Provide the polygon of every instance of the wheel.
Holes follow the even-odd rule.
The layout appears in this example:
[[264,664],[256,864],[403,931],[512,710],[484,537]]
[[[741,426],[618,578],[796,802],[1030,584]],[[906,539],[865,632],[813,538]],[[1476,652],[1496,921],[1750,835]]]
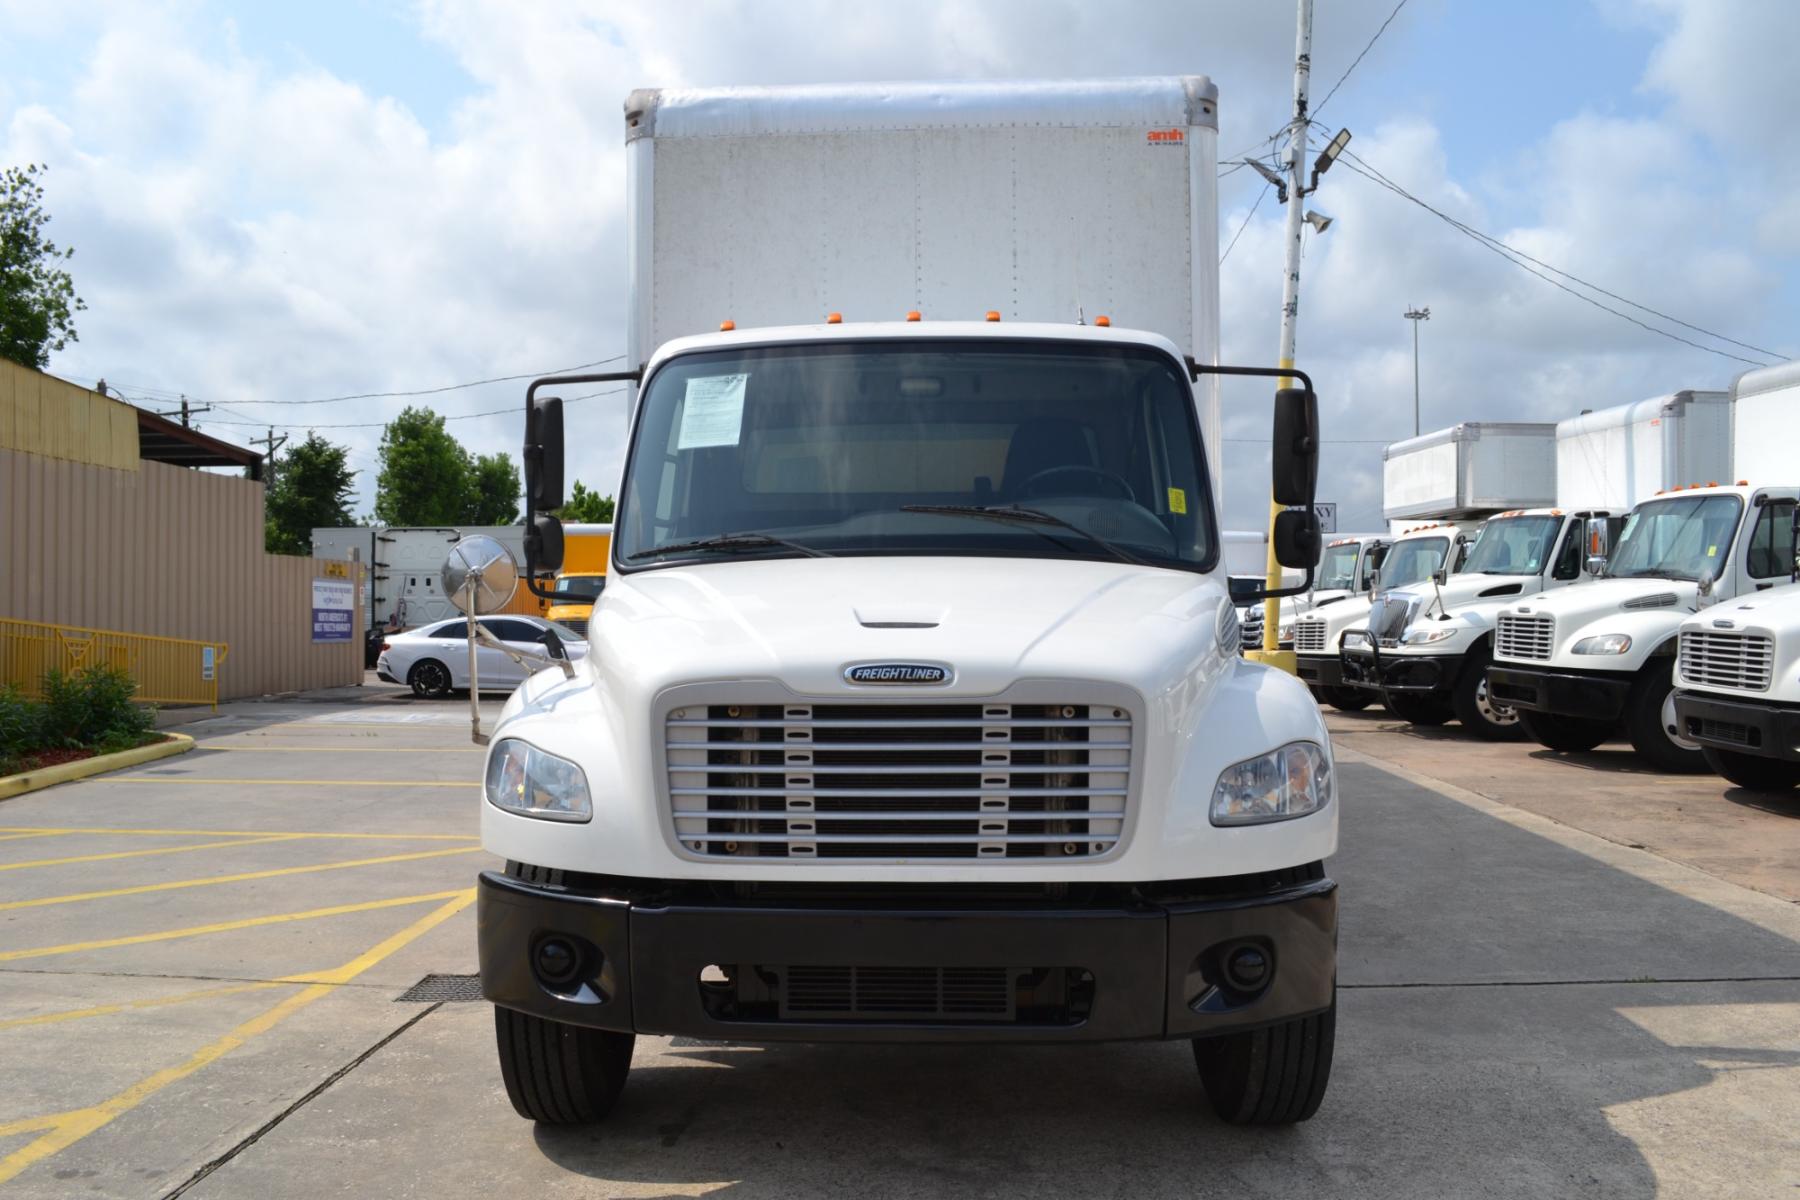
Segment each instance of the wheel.
[[1675,772],[1699,772],[1708,769],[1700,746],[1679,736],[1673,701],[1673,657],[1651,658],[1640,672],[1626,703],[1624,722],[1629,741],[1640,757],[1661,770]]
[[1606,741],[1613,733],[1614,723],[1610,721],[1553,715],[1520,708],[1517,712],[1521,726],[1532,739],[1549,749],[1566,753],[1589,751]]
[[1385,696],[1385,705],[1393,715],[1412,724],[1424,726],[1438,726],[1447,722],[1454,715],[1442,702],[1430,696],[1404,693],[1389,692]]
[[1733,784],[1752,791],[1767,792],[1786,792],[1800,785],[1800,763],[1705,747],[1702,752],[1707,766],[1714,772]]
[[419,662],[409,671],[408,682],[414,694],[422,698],[440,698],[449,694],[452,683],[450,671],[444,664],[434,659],[427,659]]
[[598,1122],[611,1111],[627,1079],[636,1036],[567,1025],[495,1006],[496,1038],[503,1082],[509,1099],[521,1117],[548,1124],[574,1124]]
[[1518,711],[1491,698],[1488,692],[1487,673],[1490,657],[1486,650],[1478,650],[1470,655],[1451,695],[1451,706],[1461,726],[1470,733],[1487,741],[1513,741],[1521,739],[1525,734]]
[[1198,1072],[1212,1106],[1221,1119],[1231,1124],[1287,1124],[1307,1120],[1317,1111],[1325,1093],[1331,1069],[1335,1037],[1335,996],[1330,1008],[1320,1014],[1254,1030],[1194,1040],[1193,1049]]
[[1326,702],[1342,711],[1359,711],[1368,707],[1374,702],[1375,697],[1370,693],[1359,689],[1346,686],[1339,686],[1320,689]]

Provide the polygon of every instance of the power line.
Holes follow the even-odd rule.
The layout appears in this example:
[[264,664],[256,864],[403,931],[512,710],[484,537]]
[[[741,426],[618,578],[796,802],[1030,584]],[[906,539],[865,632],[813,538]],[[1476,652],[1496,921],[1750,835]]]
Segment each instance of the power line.
[[1551,275],[1561,276],[1581,286],[1661,319],[1715,339],[1776,359],[1784,357],[1780,353],[1749,344],[1681,320],[1607,290],[1535,258],[1439,209],[1408,191],[1352,152],[1346,151],[1347,166],[1354,172],[1422,208],[1481,245],[1522,269],[1582,301],[1653,333],[1703,351],[1753,366],[1763,366],[1767,363],[1722,351],[1646,323],[1567,286]]
[[[391,422],[385,421],[330,423],[303,422],[288,424],[275,423],[275,427],[286,430],[297,429],[329,429],[384,428]],[[474,413],[450,415],[441,418],[446,422],[501,415],[517,415],[523,412],[522,406],[516,404],[504,408]],[[570,404],[598,397],[621,393],[627,389],[620,387],[566,399],[563,403]],[[259,427],[269,426],[270,422],[265,420],[221,421],[215,420],[210,423],[216,425],[245,425]]]
[[539,378],[546,375],[565,374],[623,360],[626,355],[620,354],[600,360],[557,369],[484,379],[425,389],[362,393],[315,399],[288,400],[284,399],[256,400],[238,400],[237,403],[265,405],[313,405],[366,399],[418,397],[438,394],[492,384]]
[[1312,111],[1315,115],[1324,108],[1349,76],[1356,68],[1406,4],[1408,0],[1400,0],[1355,59],[1333,85],[1318,105],[1314,106]]
[[1221,267],[1241,237],[1270,188],[1270,184],[1265,182],[1255,201],[1221,256],[1219,260]]

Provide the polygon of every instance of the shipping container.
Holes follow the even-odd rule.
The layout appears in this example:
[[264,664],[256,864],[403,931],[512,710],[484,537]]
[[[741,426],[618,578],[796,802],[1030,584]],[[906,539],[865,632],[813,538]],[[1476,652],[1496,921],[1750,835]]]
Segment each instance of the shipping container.
[[[1625,510],[1665,489],[1697,483],[1725,482],[1733,478],[1730,394],[1724,391],[1683,390],[1672,394],[1585,413],[1556,424],[1556,504],[1566,509]],[[1786,477],[1786,469],[1768,474],[1770,478]]]
[[1388,445],[1383,454],[1383,516],[1391,522],[1410,522],[1428,518],[1466,520],[1502,510],[1548,506],[1556,503],[1555,441],[1557,426],[1550,423],[1496,422],[1467,422]]

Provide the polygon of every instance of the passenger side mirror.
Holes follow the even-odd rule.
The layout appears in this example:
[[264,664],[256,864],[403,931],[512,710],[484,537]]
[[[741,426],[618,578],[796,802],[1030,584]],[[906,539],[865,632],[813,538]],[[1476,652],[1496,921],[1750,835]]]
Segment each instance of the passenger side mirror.
[[1608,520],[1602,517],[1588,518],[1586,525],[1587,553],[1586,561],[1588,573],[1597,576],[1605,575],[1609,548],[1610,527]]
[[1276,518],[1273,535],[1275,558],[1282,567],[1311,569],[1319,560],[1321,535],[1318,519],[1311,507],[1309,498],[1304,508],[1289,508],[1279,513]]
[[1450,572],[1447,566],[1441,566],[1433,572],[1432,577],[1435,586],[1440,588],[1446,584]]
[[[1272,488],[1275,504],[1310,508],[1315,498],[1318,467],[1319,429],[1316,395],[1309,390],[1281,388],[1275,396],[1272,466]],[[1280,559],[1285,566],[1313,565],[1311,561],[1305,564]],[[1314,521],[1314,540],[1318,536]]]
[[562,399],[554,397],[532,398],[528,404],[525,441],[522,452],[528,509],[532,513],[554,511],[564,505],[564,445]]
[[441,582],[446,596],[460,612],[473,616],[497,612],[509,602],[518,587],[518,567],[509,550],[495,538],[483,534],[461,539],[451,550],[442,570]]

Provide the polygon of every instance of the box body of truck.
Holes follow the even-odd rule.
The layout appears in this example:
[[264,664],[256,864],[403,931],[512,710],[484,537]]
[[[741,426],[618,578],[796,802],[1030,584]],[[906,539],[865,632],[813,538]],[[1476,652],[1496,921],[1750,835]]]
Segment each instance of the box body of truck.
[[1548,506],[1556,503],[1555,452],[1555,424],[1545,423],[1499,422],[1467,422],[1388,445],[1383,452],[1383,516],[1391,522],[1415,524],[1422,520],[1461,520],[1503,510]]
[[1800,359],[1742,373],[1731,383],[1730,404],[1734,458],[1730,472],[1733,478],[1780,479],[1791,477],[1794,468],[1796,447],[1800,445]]
[[1745,474],[1733,469],[1731,399],[1726,391],[1684,390],[1671,394],[1582,414],[1556,424],[1556,485],[1554,503],[1564,508],[1626,510],[1666,489],[1704,484],[1724,484]]

